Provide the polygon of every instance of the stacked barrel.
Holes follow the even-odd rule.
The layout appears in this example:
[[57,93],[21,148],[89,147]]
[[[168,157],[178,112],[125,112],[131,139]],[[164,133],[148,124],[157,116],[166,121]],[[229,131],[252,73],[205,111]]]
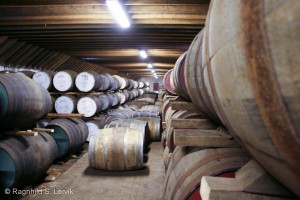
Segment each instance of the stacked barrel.
[[[300,109],[299,102],[300,97],[299,82],[300,69],[299,65],[300,61],[299,57],[295,56],[295,52],[299,52],[300,48],[298,44],[300,32],[298,21],[300,15],[296,8],[300,7],[300,2],[261,1],[257,2],[247,1],[215,1],[211,2],[210,8],[205,27],[195,38],[188,51],[179,58],[174,68],[165,75],[165,89],[171,94],[176,93],[187,101],[192,101],[204,115],[218,124],[226,127],[228,131],[263,167],[268,172],[299,197],[300,177],[299,169],[300,141],[300,133],[297,123],[300,119],[299,114]],[[181,179],[180,186],[176,187],[171,196],[166,191],[167,199],[182,199],[184,191],[179,189],[183,184]],[[168,107],[166,99],[163,113],[166,118]],[[184,150],[184,154],[192,155],[195,149]],[[175,165],[179,167],[180,162],[171,159],[170,163],[179,162]],[[174,152],[173,158],[177,157]],[[290,13],[285,15],[279,13]],[[176,152],[183,152],[175,149]]]

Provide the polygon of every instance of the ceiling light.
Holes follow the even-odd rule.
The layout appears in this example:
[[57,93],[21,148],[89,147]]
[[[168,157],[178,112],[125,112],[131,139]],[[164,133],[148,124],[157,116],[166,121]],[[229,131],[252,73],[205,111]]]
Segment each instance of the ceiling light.
[[150,71],[155,74],[155,70],[153,69]]
[[140,56],[145,59],[145,58],[149,57],[148,56],[145,50],[140,50],[139,53],[140,51]]
[[150,63],[146,66],[148,66],[148,68],[152,68],[154,66]]
[[118,0],[106,0],[106,4],[108,7],[110,11],[116,20],[120,25],[120,26],[124,28],[128,28],[130,25],[130,24],[129,20],[122,7]]

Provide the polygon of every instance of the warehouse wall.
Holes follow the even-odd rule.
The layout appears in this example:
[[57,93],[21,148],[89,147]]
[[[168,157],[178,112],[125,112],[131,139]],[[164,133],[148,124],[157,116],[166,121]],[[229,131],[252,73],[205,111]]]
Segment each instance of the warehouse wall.
[[150,86],[150,90],[148,90],[153,92],[153,84],[155,83],[159,83],[159,93],[163,92],[162,91],[162,82],[163,78],[162,77],[158,77],[158,79],[157,79],[154,77],[142,77],[136,80],[140,81],[144,81],[149,82]]

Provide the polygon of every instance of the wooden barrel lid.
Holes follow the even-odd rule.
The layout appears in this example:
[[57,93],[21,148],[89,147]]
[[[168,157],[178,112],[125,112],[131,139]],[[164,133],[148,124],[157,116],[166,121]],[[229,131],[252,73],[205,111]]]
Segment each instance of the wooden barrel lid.
[[78,90],[84,92],[89,92],[93,90],[96,82],[94,75],[88,72],[82,72],[78,74],[75,80],[75,84]]
[[56,99],[55,103],[54,107],[55,105],[55,111],[58,113],[69,114],[73,112],[74,112],[75,108],[76,108],[74,98],[71,97],[67,95],[63,95],[65,96],[61,96]]
[[42,71],[38,71],[40,72],[36,72],[33,76],[32,79],[46,89],[49,89],[52,83],[52,77],[50,77],[48,73]]
[[84,117],[91,117],[96,114],[97,114],[98,107],[97,109],[97,104],[94,99],[93,99],[89,97],[84,97],[79,100],[77,105],[77,109],[80,114],[84,114]]
[[53,84],[56,90],[63,92],[67,91],[71,89],[73,85],[73,79],[71,75],[67,72],[63,71],[61,71],[56,74],[55,75],[53,79]]

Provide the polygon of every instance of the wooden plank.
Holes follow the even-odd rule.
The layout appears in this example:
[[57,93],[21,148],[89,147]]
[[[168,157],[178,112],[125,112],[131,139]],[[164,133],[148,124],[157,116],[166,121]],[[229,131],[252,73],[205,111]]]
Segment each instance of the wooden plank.
[[212,130],[192,129],[187,130],[185,129],[174,129],[174,141],[176,146],[197,146],[205,148],[216,147],[239,147],[239,145],[233,140],[231,140],[221,135],[218,130]]
[[212,130],[217,128],[215,124],[210,120],[206,119],[171,119],[171,126],[178,129],[203,129]]
[[200,195],[201,193],[202,200],[291,200],[291,198],[289,198],[267,195],[255,194],[243,192],[241,187],[236,179],[228,178],[214,177],[204,176],[201,180]]
[[184,110],[195,111],[199,111],[199,109],[194,103],[181,101],[176,101],[171,103],[172,110]]
[[38,134],[39,133],[35,131],[31,131],[27,130],[29,131],[18,131],[4,132],[5,135],[14,136],[37,136]]
[[48,118],[77,118],[84,117],[84,114],[75,113],[69,114],[62,114],[54,113],[50,113],[45,117]]
[[53,133],[54,131],[54,129],[40,128],[34,128],[33,131],[40,132],[46,132]]
[[239,184],[244,192],[255,193],[265,194],[268,195],[289,196],[293,196],[293,195],[290,191],[285,188],[276,180],[263,169],[255,160],[251,160],[239,170],[236,173],[236,178],[239,182]]

